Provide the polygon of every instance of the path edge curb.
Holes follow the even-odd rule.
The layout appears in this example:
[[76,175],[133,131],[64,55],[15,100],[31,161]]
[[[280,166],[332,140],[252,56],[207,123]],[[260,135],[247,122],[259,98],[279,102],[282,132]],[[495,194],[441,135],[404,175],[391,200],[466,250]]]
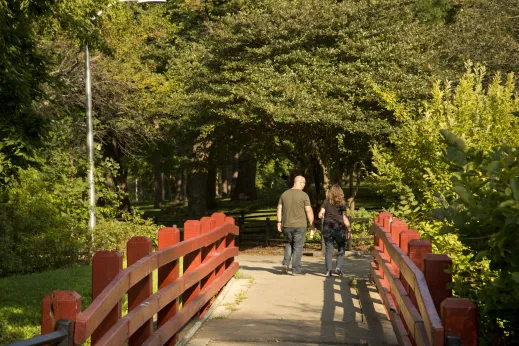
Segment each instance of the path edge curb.
[[229,281],[224,287],[221,293],[214,302],[201,319],[196,322],[190,329],[186,335],[179,341],[174,346],[185,346],[196,333],[200,328],[212,314],[217,307],[219,306],[230,290],[231,287],[236,283],[236,279],[233,277]]

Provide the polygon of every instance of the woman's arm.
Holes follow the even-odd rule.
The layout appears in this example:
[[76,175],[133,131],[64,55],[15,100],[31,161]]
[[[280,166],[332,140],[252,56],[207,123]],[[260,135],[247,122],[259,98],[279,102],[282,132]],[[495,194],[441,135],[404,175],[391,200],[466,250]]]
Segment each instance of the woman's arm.
[[346,237],[347,239],[351,239],[352,238],[351,229],[351,225],[347,216],[346,217],[346,213],[342,213],[343,222],[344,222],[346,229]]
[[323,208],[321,208],[318,214],[318,218],[321,219],[325,218],[324,217],[325,209]]

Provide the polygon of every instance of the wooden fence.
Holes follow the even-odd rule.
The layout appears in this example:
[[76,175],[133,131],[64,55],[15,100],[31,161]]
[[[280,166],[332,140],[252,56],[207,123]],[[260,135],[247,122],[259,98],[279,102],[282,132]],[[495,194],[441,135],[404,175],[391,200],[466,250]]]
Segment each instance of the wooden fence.
[[452,266],[452,260],[445,254],[432,254],[431,242],[421,239],[417,231],[409,230],[406,223],[395,218],[387,211],[379,214],[371,228],[374,233],[375,246],[372,252],[374,259],[371,265],[371,273],[376,285],[400,345],[465,345],[469,346],[477,345],[477,308],[469,299],[452,298],[452,291],[447,285],[452,282],[452,276],[446,270]]
[[[274,243],[285,242],[286,240],[277,230],[277,219],[276,210],[261,212],[252,212],[248,213],[242,210],[241,211],[226,214],[235,216],[236,223],[240,230],[237,240],[238,244],[249,242],[261,243],[268,246]],[[164,215],[162,216],[153,218],[155,223],[163,225],[174,226],[183,224],[186,220],[177,219],[172,216]],[[371,243],[374,237],[357,237],[354,231],[353,242],[367,242]],[[371,218],[349,218],[352,225],[356,223],[373,221]],[[318,240],[309,240],[304,243],[322,243]]]
[[[212,299],[235,274],[240,266],[233,259],[239,252],[233,241],[239,230],[232,217],[228,217],[222,213],[215,213],[210,217],[204,217],[200,220],[189,220],[184,223],[184,241],[180,242],[180,231],[176,228],[161,228],[158,237],[158,251],[152,253],[152,241],[146,237],[134,237],[127,243],[127,268],[122,270],[122,256],[119,252],[99,251],[94,255],[92,263],[92,304],[81,312],[81,296],[73,291],[54,291],[42,300],[42,334],[55,333],[58,321],[68,320],[72,322],[71,332],[74,344],[82,344],[90,338],[92,345],[174,345],[179,331],[195,316],[202,316],[207,310]],[[158,292],[152,293],[152,273],[158,269]],[[122,317],[121,300],[127,293],[128,299],[128,313]],[[179,277],[179,260],[183,256],[183,275]],[[157,316],[155,328],[152,320]],[[180,298],[182,302],[182,307],[179,311]]]

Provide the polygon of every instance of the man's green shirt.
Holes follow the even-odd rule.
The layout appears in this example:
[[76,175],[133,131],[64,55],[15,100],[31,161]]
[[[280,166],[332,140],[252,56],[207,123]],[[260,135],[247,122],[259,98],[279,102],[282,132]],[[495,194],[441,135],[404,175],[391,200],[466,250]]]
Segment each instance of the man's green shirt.
[[307,228],[307,219],[306,215],[305,206],[311,206],[309,197],[306,193],[301,190],[297,189],[289,189],[282,194],[279,200],[278,205],[282,205],[282,226],[289,228]]

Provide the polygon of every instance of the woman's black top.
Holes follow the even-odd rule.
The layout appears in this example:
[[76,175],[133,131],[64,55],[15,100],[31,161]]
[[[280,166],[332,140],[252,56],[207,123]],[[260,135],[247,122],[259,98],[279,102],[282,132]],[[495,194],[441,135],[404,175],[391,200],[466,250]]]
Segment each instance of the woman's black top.
[[335,206],[329,203],[328,200],[325,200],[322,207],[325,211],[324,216],[323,227],[329,229],[336,229],[340,228],[344,229],[345,227],[342,216],[345,211],[345,205],[339,205]]

